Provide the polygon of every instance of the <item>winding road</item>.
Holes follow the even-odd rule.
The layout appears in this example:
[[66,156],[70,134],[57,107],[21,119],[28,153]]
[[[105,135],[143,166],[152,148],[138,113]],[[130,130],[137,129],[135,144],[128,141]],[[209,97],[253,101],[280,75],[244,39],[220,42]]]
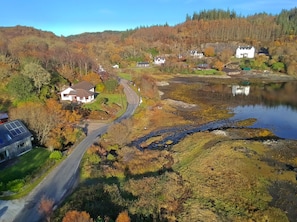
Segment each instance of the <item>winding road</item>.
[[[79,166],[82,158],[85,152],[96,140],[100,136],[106,132],[109,126],[114,123],[108,123],[110,124],[105,124],[89,133],[85,139],[77,145],[73,152],[40,183],[28,196],[19,201],[19,209],[15,209],[15,207],[10,208],[9,201],[2,201],[0,204],[0,222],[9,222],[13,221],[18,222],[24,221],[37,222],[44,220],[44,216],[38,212],[38,207],[41,199],[44,197],[53,201],[55,206],[56,206],[67,196],[71,193],[77,184],[79,176]],[[130,88],[128,81],[124,80],[120,80],[121,85],[123,85],[125,94],[127,98],[128,104],[126,111],[121,117],[113,122],[119,122],[132,116],[139,104],[139,97],[135,91]],[[19,200],[15,200],[16,203]]]

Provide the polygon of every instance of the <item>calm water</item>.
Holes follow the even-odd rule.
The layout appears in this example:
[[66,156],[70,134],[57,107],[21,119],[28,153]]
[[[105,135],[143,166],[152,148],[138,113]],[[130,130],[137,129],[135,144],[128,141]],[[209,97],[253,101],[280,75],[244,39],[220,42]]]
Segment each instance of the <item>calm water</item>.
[[[244,87],[232,86],[231,90],[233,97],[239,97],[241,104],[238,106],[232,106],[231,109],[235,114],[232,120],[240,120],[250,118],[255,118],[258,120],[250,127],[261,128],[266,128],[271,130],[276,136],[287,139],[293,139],[297,140],[297,82],[283,82],[281,83],[267,83],[262,85],[254,86],[253,85]],[[252,104],[249,97],[253,97]],[[244,104],[243,100],[250,101]]]
[[279,105],[275,107],[270,107],[263,105],[247,105],[245,106],[238,106],[232,109],[235,115],[231,120],[240,120],[250,118],[255,118],[258,120],[250,127],[261,128],[266,128],[271,130],[277,136],[282,138],[291,139],[297,139],[297,111],[288,106],[283,105]]
[[180,90],[180,85],[188,85],[190,89],[187,93],[191,95],[192,103],[196,103],[199,107],[199,102],[205,100],[211,104],[227,106],[234,115],[230,120],[242,120],[251,118],[255,118],[258,120],[250,127],[261,128],[266,128],[274,132],[276,136],[287,139],[293,139],[297,140],[297,81],[279,82],[269,82],[266,80],[260,83],[256,83],[242,82],[238,79],[233,79],[227,83],[221,82],[223,83],[209,83],[206,81],[202,81],[199,79],[194,79],[190,81],[185,78],[178,78],[170,83],[170,86],[165,86],[160,90],[164,90],[166,95],[166,90],[174,88],[176,90]]

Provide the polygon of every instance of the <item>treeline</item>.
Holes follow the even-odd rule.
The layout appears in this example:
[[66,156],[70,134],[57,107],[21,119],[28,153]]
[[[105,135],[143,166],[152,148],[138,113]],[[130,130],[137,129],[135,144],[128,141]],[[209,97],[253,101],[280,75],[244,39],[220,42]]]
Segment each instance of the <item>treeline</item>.
[[[276,24],[281,26],[281,30],[282,34],[296,34],[297,30],[297,8],[292,8],[294,9],[288,10],[283,9],[279,15],[274,15],[265,13],[265,12],[261,13],[257,13],[253,15],[249,16],[246,17],[246,19],[252,22],[254,21],[254,18],[258,18],[260,20],[265,20],[265,18],[271,17],[275,18],[275,22]],[[192,17],[188,15],[186,17],[186,21],[193,20],[219,20],[226,19],[245,18],[245,17],[241,15],[237,15],[237,13],[233,10],[228,10],[214,9],[212,10],[203,10],[198,13],[196,12],[193,13]]]
[[276,22],[281,26],[283,34],[296,35],[297,33],[297,8],[294,8],[290,10],[282,10],[282,11],[277,17]]

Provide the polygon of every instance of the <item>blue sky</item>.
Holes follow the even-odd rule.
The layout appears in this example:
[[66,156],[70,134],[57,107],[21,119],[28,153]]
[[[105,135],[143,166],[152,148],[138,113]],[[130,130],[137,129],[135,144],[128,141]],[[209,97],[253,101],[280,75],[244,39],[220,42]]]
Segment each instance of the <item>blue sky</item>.
[[171,26],[184,22],[187,14],[192,16],[194,12],[199,12],[202,10],[214,9],[235,10],[236,13],[244,16],[262,12],[274,14],[280,13],[282,9],[291,9],[297,6],[297,0],[251,0],[247,1],[233,0],[226,1],[222,0],[152,0],[148,1],[124,0],[107,0],[103,1],[97,0],[0,0],[1,4],[0,13],[0,26],[5,27],[19,25],[28,26],[47,31],[51,31],[58,35],[67,36],[73,34],[79,34],[85,32],[100,32],[106,30],[117,30],[121,31],[142,26],[160,25],[167,24]]

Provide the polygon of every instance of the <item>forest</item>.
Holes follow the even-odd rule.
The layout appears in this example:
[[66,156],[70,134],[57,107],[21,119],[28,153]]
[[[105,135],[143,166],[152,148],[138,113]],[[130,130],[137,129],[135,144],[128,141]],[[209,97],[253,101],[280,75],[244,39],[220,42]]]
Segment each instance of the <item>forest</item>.
[[[53,221],[73,221],[73,218],[85,218],[82,221],[151,221],[186,221],[193,215],[191,202],[194,194],[187,180],[184,180],[179,170],[184,170],[180,165],[174,165],[174,155],[168,151],[141,151],[127,145],[144,132],[129,132],[133,127],[138,126],[140,119],[144,121],[154,121],[154,116],[149,120],[143,117],[148,115],[146,108],[157,110],[158,104],[158,91],[150,71],[135,69],[137,62],[147,61],[151,63],[155,56],[166,56],[166,63],[162,66],[154,67],[154,72],[165,75],[184,74],[191,74],[196,66],[201,63],[207,63],[221,73],[224,65],[231,62],[236,48],[240,45],[254,45],[258,52],[265,50],[269,56],[257,56],[253,59],[242,61],[244,65],[259,70],[270,70],[276,73],[297,77],[297,7],[290,10],[283,10],[277,15],[261,13],[244,17],[231,10],[205,10],[186,15],[185,22],[172,27],[166,24],[147,27],[139,27],[121,32],[109,31],[94,33],[85,33],[68,37],[57,36],[50,32],[22,26],[8,27],[0,27],[0,112],[8,112],[10,119],[21,119],[34,135],[34,144],[52,151],[66,151],[84,135],[83,128],[77,127],[84,119],[109,120],[116,118],[121,107],[120,97],[123,93],[122,88],[117,81],[120,74],[129,73],[136,85],[143,89],[142,94],[144,106],[134,118],[113,126],[99,142],[90,148],[82,164],[82,185],[56,213],[53,217]],[[223,221],[233,220],[242,221],[254,220],[272,212],[266,202],[253,199],[250,203],[242,198],[240,204],[234,208],[213,197],[209,199],[200,196],[199,208],[211,218],[219,218]],[[83,80],[90,82],[96,86],[96,92],[103,97],[98,98],[99,107],[95,108],[76,104],[61,104],[59,94],[65,87]],[[197,50],[204,53],[206,58],[194,59],[189,55],[189,50]],[[263,189],[262,184],[258,184],[250,192],[244,194],[247,198]],[[209,136],[205,135],[204,145],[217,144]],[[111,94],[119,96],[117,101],[111,99]],[[273,212],[278,217],[283,218],[283,213]],[[111,67],[116,64],[120,66],[120,71]],[[184,203],[190,205],[189,209],[184,210]],[[177,152],[182,152],[183,147],[176,147]],[[147,185],[154,185],[154,193]],[[251,188],[257,182],[249,181]],[[251,144],[253,150],[258,144]],[[100,67],[104,67],[104,72],[100,72]],[[201,185],[202,190],[208,189]],[[186,59],[180,59],[179,55]],[[263,193],[263,199],[267,198]]]

